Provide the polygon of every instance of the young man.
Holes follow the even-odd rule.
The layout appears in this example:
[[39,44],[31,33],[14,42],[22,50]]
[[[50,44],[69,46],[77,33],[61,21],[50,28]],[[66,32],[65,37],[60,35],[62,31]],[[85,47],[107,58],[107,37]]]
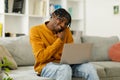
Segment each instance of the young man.
[[70,29],[69,29],[71,22],[71,17],[69,13],[64,9],[62,8],[60,8],[56,10],[52,13],[50,20],[46,22],[43,24],[38,25],[31,28],[30,33],[30,40],[32,47],[35,58],[35,63],[34,68],[37,73],[41,76],[55,79],[56,80],[72,80],[72,76],[78,77],[82,77],[86,79],[87,80],[99,80],[98,76],[96,72],[96,70],[93,66],[93,65],[89,63],[73,65],[63,64],[59,64],[61,58],[62,52],[63,47],[64,43],[72,43],[73,41],[72,35]]

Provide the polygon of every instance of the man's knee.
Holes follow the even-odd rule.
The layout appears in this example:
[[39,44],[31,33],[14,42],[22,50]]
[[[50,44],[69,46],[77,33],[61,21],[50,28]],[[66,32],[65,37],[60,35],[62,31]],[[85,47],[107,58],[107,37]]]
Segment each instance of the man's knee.
[[62,64],[59,69],[61,71],[65,73],[69,73],[72,74],[72,70],[70,66],[66,64]]

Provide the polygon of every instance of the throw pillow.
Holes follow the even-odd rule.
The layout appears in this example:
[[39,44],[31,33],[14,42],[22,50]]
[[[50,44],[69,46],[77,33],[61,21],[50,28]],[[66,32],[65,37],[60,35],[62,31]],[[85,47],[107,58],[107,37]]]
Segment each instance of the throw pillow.
[[109,56],[111,60],[120,62],[120,42],[118,43],[117,43],[113,45],[112,46],[109,50]]
[[0,55],[1,61],[4,57],[8,58],[6,59],[12,63],[12,65],[7,66],[11,69],[17,69],[17,65],[15,61],[12,56],[4,46],[0,45]]

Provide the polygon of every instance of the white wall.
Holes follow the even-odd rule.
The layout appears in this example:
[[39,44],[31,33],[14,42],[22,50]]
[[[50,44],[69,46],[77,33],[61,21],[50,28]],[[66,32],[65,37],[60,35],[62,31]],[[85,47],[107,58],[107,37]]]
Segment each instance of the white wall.
[[115,15],[114,16],[113,10],[113,6],[115,5],[119,5],[119,10],[120,8],[120,0],[86,0],[86,21],[85,19],[86,23],[86,27],[85,25],[86,33],[85,31],[86,35],[103,36],[109,36],[116,35],[120,37],[120,11],[119,14]]

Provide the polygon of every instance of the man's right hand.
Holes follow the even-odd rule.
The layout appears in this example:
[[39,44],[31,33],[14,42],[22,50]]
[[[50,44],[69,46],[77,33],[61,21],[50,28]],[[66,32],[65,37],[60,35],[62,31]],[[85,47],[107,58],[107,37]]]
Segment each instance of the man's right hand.
[[65,35],[65,30],[63,30],[63,31],[56,34],[58,38],[59,37],[63,42]]

